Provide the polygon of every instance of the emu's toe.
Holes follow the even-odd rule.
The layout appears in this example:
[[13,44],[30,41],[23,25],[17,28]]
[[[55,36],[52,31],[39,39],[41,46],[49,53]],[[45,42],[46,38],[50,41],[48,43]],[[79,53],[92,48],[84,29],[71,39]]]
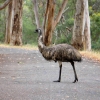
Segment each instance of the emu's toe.
[[60,82],[60,80],[55,80],[57,81],[52,81],[55,82]]
[[78,81],[78,79],[76,78],[73,83],[79,82]]

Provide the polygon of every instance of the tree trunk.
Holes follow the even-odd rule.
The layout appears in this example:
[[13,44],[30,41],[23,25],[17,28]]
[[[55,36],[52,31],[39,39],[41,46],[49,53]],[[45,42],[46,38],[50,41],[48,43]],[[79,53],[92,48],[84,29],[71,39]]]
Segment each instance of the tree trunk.
[[48,46],[51,44],[52,38],[52,27],[54,19],[54,11],[55,5],[54,0],[48,0],[47,5],[47,10],[45,16],[46,14],[45,19],[46,17],[45,21],[44,32],[44,43],[47,47]]
[[85,20],[84,15],[85,17],[84,13],[85,15],[84,4],[84,0],[77,0],[76,5],[76,11],[74,25],[73,31],[73,35],[72,40],[73,38],[72,43],[72,45],[77,49],[83,49],[83,44],[84,38],[83,34],[84,36],[84,24]]
[[12,0],[12,3],[9,5],[8,10],[8,16],[6,26],[6,37],[5,35],[6,39],[5,37],[5,42],[11,45],[22,45],[22,4],[23,0]]
[[44,43],[47,47],[48,46],[51,44],[52,40],[52,35],[55,28],[60,20],[64,10],[68,1],[69,0],[63,0],[62,5],[60,8],[60,9],[56,18],[54,20],[54,16],[55,4],[54,0],[48,0],[47,5],[45,16],[44,25],[43,29],[44,27]]
[[5,39],[5,43],[10,44],[12,31],[12,27],[13,21],[12,23],[13,19],[14,12],[13,8],[14,10],[13,2],[14,4],[14,0],[10,3],[12,4],[9,4],[7,11],[8,9],[7,14],[8,15],[6,21],[6,32]]
[[90,29],[90,21],[88,9],[88,1],[86,0],[77,0],[76,5],[76,11],[74,25],[73,31],[72,44],[75,48],[81,50],[85,49],[86,50],[90,50],[91,48],[91,44]]
[[85,24],[84,35],[84,40],[85,38],[84,42],[85,40],[84,46],[84,50],[91,50],[91,40],[90,27],[90,20],[88,6],[88,1],[86,0],[86,5],[85,9],[86,7],[85,14]]

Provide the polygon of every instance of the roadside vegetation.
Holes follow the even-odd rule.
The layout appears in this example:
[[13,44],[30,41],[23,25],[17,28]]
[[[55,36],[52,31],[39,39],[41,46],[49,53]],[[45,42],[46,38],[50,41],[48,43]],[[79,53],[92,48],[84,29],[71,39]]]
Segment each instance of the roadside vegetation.
[[92,60],[100,62],[100,51],[81,51],[81,55],[84,57],[89,58],[87,59],[92,59]]

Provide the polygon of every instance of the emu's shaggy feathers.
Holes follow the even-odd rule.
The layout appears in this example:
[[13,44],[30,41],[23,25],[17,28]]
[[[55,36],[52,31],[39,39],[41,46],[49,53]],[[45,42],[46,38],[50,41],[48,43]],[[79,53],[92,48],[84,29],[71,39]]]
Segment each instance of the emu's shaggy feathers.
[[79,52],[70,45],[66,44],[57,44],[59,45],[55,45],[51,47],[45,47],[45,45],[43,49],[42,47],[43,51],[42,49],[41,52],[43,56],[46,60],[50,60],[59,61],[65,62],[69,61],[67,62],[72,61],[81,61],[81,56]]

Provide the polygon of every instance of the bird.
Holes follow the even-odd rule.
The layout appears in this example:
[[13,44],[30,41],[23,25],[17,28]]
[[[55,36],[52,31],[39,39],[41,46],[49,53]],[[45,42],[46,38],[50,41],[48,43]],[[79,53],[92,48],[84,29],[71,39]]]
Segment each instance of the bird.
[[82,61],[82,57],[78,50],[77,50],[72,46],[66,43],[59,44],[51,46],[45,46],[43,42],[43,34],[41,29],[39,28],[35,30],[35,33],[38,33],[38,47],[40,52],[44,58],[48,61],[54,61],[59,63],[59,76],[58,80],[54,81],[55,82],[61,82],[61,78],[62,66],[62,62],[70,62],[72,66],[74,73],[75,81],[74,79],[73,83],[78,82],[78,79],[76,71],[74,62],[76,62],[74,61],[80,62]]

